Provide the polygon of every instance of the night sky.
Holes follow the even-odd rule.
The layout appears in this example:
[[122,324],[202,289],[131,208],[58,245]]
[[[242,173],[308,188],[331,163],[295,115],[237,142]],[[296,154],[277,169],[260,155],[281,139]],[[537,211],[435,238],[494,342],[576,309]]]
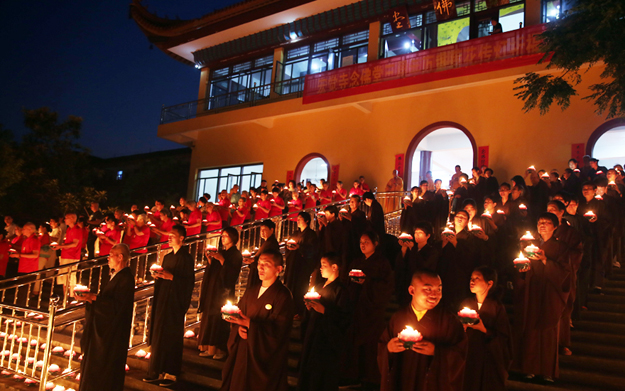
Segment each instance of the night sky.
[[[4,15],[0,29],[3,45],[0,63],[0,124],[13,131],[18,140],[26,131],[23,122],[22,108],[33,109],[46,106],[59,113],[61,120],[72,114],[83,118],[83,128],[80,142],[99,157],[113,157],[182,147],[175,143],[160,139],[156,135],[161,107],[196,100],[199,83],[199,70],[174,60],[157,48],[150,50],[147,39],[129,15],[129,0],[89,1],[62,1],[58,0],[34,2],[12,0],[0,2],[0,15]],[[153,0],[144,2],[152,13],[171,18],[192,19],[237,2],[236,0]]]

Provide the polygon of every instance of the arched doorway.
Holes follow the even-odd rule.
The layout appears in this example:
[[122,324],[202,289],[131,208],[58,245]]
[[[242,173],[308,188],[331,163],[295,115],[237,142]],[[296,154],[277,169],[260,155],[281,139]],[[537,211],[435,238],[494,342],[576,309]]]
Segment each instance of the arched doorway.
[[617,164],[625,164],[625,149],[622,147],[625,146],[625,119],[618,119],[609,121],[598,128],[594,131],[589,140],[587,146],[587,154],[600,160],[600,165],[610,168]]
[[440,122],[430,125],[422,130],[414,137],[409,146],[406,155],[405,180],[409,187],[418,186],[419,182],[424,179],[427,171],[432,171],[433,180],[441,179],[443,188],[448,187],[456,165],[460,165],[463,172],[468,173],[475,164],[475,158],[477,153],[475,140],[468,130],[460,125],[452,122]]
[[320,180],[324,179],[329,181],[330,173],[330,166],[328,160],[322,155],[315,152],[304,157],[298,164],[294,173],[295,182],[308,181],[318,186],[320,185]]

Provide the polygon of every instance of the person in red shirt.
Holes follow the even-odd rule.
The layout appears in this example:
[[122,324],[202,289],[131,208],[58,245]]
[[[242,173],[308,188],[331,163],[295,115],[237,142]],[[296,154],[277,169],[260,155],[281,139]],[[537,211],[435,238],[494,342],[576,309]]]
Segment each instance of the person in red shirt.
[[246,199],[242,197],[238,201],[238,207],[233,212],[231,221],[230,226],[234,226],[242,224],[249,218],[249,209],[245,205]]
[[329,190],[329,185],[326,180],[322,180],[321,184],[322,188],[319,197],[320,204],[323,205],[328,204],[332,202],[333,195],[332,191]]
[[34,224],[29,222],[24,225],[22,229],[22,234],[24,237],[20,250],[9,255],[14,258],[19,258],[18,275],[34,272],[39,270],[39,259],[40,247],[41,247],[38,236],[36,233],[36,228]]
[[107,216],[105,219],[106,227],[106,231],[97,231],[96,233],[99,240],[99,251],[98,256],[106,256],[110,254],[110,251],[113,246],[121,242],[121,230],[118,226],[118,221],[112,216]]
[[174,220],[170,217],[172,216],[171,211],[167,210],[163,210],[160,214],[161,223],[158,227],[151,227],[151,231],[155,233],[159,236],[158,242],[161,243],[161,249],[169,248],[169,242],[168,244],[169,235],[174,225]]
[[[215,208],[215,204],[209,201],[206,205],[206,218],[203,222],[207,227],[207,232],[210,232],[222,229],[222,220],[221,215]],[[219,231],[214,233],[220,233]]]
[[272,190],[273,199],[271,201],[272,207],[269,214],[269,217],[279,216],[283,214],[283,209],[284,211],[285,205],[284,201],[280,196],[279,198],[280,190],[280,189],[276,187],[275,186]]
[[332,191],[333,195],[333,201],[335,202],[342,201],[346,199],[347,199],[348,194],[347,190],[343,188],[343,183],[342,181],[338,181],[336,190]]
[[4,233],[0,231],[0,278],[4,278],[6,275],[6,271],[9,260],[9,252],[11,248],[10,242],[4,237]]
[[[67,227],[63,244],[52,245],[53,250],[61,249],[61,256],[59,261],[60,265],[64,265],[74,263],[80,261],[83,237],[83,233],[80,227],[77,226],[77,215],[74,213],[67,213],[65,216],[65,223]],[[64,297],[67,297],[68,289],[76,284],[76,275],[72,272],[77,269],[77,266],[72,266],[69,271],[65,270],[61,270],[61,273],[68,272],[70,276],[69,282],[67,276],[63,275],[57,278],[57,284],[63,285],[64,293]]]
[[128,219],[128,224],[123,242],[127,244],[132,251],[133,249],[137,253],[142,254],[147,253],[147,249],[135,250],[138,249],[147,246],[149,241],[150,233],[150,229],[146,222],[146,214],[133,213],[137,217]]
[[298,191],[293,191],[292,194],[292,199],[289,203],[289,220],[292,221],[297,221],[297,212],[301,211],[303,208],[303,203]]
[[361,196],[365,193],[364,192],[359,181],[357,180],[355,180],[352,187],[349,192],[349,196],[353,195],[357,195]]
[[227,222],[229,217],[229,211],[231,203],[230,198],[226,190],[222,190],[218,197],[219,199],[218,203],[219,207],[218,210],[221,216],[222,222]]
[[316,185],[312,184],[307,192],[304,203],[304,209],[313,208],[317,205],[317,190]]
[[369,186],[365,181],[365,177],[364,176],[360,176],[359,178],[360,186],[361,190],[362,188],[363,193],[371,191],[370,187]]
[[187,206],[190,212],[188,220],[184,225],[186,229],[187,234],[187,238],[191,237],[191,236],[199,234],[201,232],[202,218],[202,212],[198,209],[195,201],[188,201]]
[[257,205],[255,215],[255,220],[261,220],[269,217],[272,208],[272,204],[269,199],[269,194],[267,190],[263,188],[260,195],[260,201],[258,201],[256,205]]

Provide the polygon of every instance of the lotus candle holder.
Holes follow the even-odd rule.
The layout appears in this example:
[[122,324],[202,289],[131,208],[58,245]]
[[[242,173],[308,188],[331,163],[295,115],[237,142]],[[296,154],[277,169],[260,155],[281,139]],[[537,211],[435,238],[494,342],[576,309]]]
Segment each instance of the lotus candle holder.
[[397,337],[398,337],[399,341],[403,343],[405,349],[407,350],[412,349],[415,343],[422,340],[422,336],[419,331],[414,329],[410,326],[406,326],[405,329],[400,332]]
[[468,308],[469,307],[465,307],[460,311],[458,313],[459,318],[461,322],[461,323],[469,325],[474,325],[478,323],[479,321],[479,317],[476,311]]
[[349,272],[349,276],[351,280],[358,283],[362,281],[366,278],[366,276],[362,270],[357,269],[353,269]]

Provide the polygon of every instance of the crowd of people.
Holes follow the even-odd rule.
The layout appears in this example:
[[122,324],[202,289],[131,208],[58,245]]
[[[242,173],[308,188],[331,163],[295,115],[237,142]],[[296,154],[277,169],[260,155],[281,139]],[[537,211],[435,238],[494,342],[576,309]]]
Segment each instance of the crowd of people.
[[[63,263],[86,241],[89,255],[89,234],[99,240],[99,254],[110,250],[114,256],[120,255],[118,235],[108,235],[113,229],[141,239],[122,248],[139,250],[152,239],[156,242],[167,239],[172,250],[153,273],[156,282],[150,329],[151,356],[146,382],[171,387],[181,372],[184,317],[189,307],[193,285],[193,260],[183,245],[184,240],[203,231],[220,230],[220,245],[205,251],[206,268],[201,287],[199,309],[201,324],[198,339],[199,356],[224,360],[222,390],[287,390],[289,341],[294,322],[301,330],[303,345],[299,363],[298,390],[336,390],[341,385],[359,385],[366,390],[504,390],[509,370],[523,375],[527,381],[552,383],[559,373],[559,354],[571,355],[570,327],[586,306],[589,292],[599,293],[613,268],[620,267],[623,244],[625,204],[622,195],[625,188],[622,166],[608,169],[586,155],[580,164],[572,158],[561,176],[558,170],[542,171],[534,167],[500,184],[489,167],[474,167],[469,177],[458,165],[446,190],[441,180],[427,176],[401,200],[400,238],[385,233],[384,206],[400,204],[399,198],[377,199],[362,177],[347,191],[339,181],[333,190],[325,180],[319,184],[275,184],[269,193],[266,182],[248,192],[222,191],[214,204],[204,196],[196,202],[181,199],[179,207],[167,209],[159,200],[154,207],[124,215],[97,215],[98,204],[91,204],[92,215],[85,218],[87,226],[97,228],[81,235],[66,233],[63,242],[52,232],[48,234],[62,244],[51,249],[60,249]],[[250,256],[244,256],[237,246],[240,238],[239,224],[260,219],[262,246]],[[288,211],[298,228],[281,252],[272,218]],[[34,225],[23,225],[18,274],[26,271],[20,267],[36,237]],[[234,287],[243,264],[248,264],[247,288],[237,304]],[[403,191],[403,182],[396,171],[384,190]],[[234,315],[224,316],[222,307],[228,301],[236,305]],[[314,216],[303,209],[321,205],[324,213]],[[65,215],[68,230],[76,226],[76,215]],[[512,304],[514,318],[510,323],[503,299]],[[387,314],[394,297],[399,306],[389,320]],[[8,238],[18,228],[5,218]],[[341,210],[331,202],[341,200],[349,201]],[[458,313],[462,309],[471,315],[470,323]],[[111,238],[111,248],[102,247],[105,238]],[[23,264],[35,267],[32,255]],[[316,217],[316,231],[310,227]],[[88,298],[97,304],[97,295]]]

